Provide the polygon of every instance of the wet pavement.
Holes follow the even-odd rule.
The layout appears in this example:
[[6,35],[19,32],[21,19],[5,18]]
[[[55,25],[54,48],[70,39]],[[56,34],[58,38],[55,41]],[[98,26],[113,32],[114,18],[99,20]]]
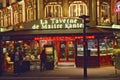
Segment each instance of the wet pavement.
[[51,80],[49,79],[54,80],[120,80],[120,70],[117,70],[113,67],[115,66],[110,66],[108,67],[91,68],[87,68],[87,77],[88,75],[87,79],[84,79],[83,75],[84,76],[83,70],[84,72],[83,68],[79,68],[67,67],[59,67],[53,70],[47,70],[43,72],[40,72],[40,70],[34,70],[22,73],[20,75],[16,75],[12,73],[6,74],[2,74],[4,75],[0,77],[0,80]]

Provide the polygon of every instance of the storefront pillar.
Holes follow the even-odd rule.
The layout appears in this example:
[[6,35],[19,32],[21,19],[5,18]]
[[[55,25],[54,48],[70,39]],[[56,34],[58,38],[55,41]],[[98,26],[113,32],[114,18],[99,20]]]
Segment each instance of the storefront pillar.
[[40,19],[40,18],[44,18],[44,1],[42,0],[37,0],[37,7],[38,5],[37,9],[37,13],[38,13],[37,17]]
[[68,0],[64,0],[63,5],[63,17],[69,17],[69,9],[68,11],[69,7],[69,1]]

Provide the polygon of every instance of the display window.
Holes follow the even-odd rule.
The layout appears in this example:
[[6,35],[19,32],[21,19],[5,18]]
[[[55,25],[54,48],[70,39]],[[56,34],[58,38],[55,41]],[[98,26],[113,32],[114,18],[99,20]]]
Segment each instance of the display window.
[[112,39],[108,39],[104,38],[106,39],[100,39],[100,53],[101,57],[103,55],[112,55],[113,53],[113,48],[114,44],[113,46],[113,40]]
[[106,54],[111,55],[113,55],[113,45],[114,47],[113,40],[111,39],[107,39],[107,45],[108,53]]
[[83,48],[83,39],[81,39],[77,41],[77,56],[83,56],[84,51]]
[[[90,39],[88,40],[87,41],[87,51],[88,49],[87,54],[90,56],[98,56],[98,43],[97,39]],[[77,56],[83,56],[84,54],[84,48],[83,43],[83,39],[79,40],[77,42]]]
[[90,56],[98,56],[98,43],[97,39],[91,39],[87,41],[88,47],[89,52],[90,51],[88,54],[90,54]]
[[100,13],[101,15],[101,25],[109,25],[110,23],[110,7],[109,3],[104,2],[100,5],[101,7]]
[[100,44],[99,42],[100,47],[99,45],[100,49],[100,56],[108,54],[107,53],[107,49],[106,44],[107,46],[107,39],[101,39],[99,40]]

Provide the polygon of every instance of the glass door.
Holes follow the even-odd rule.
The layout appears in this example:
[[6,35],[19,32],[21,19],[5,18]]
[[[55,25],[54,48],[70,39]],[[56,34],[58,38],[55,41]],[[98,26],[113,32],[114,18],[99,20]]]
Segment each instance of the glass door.
[[66,45],[66,41],[60,41],[60,49],[59,60],[62,61],[66,61],[67,59],[67,54]]
[[60,48],[59,57],[59,61],[68,62],[74,61],[75,57],[75,46],[74,41],[60,41]]
[[68,61],[74,61],[75,57],[75,44],[74,43],[76,42],[72,41],[68,41]]

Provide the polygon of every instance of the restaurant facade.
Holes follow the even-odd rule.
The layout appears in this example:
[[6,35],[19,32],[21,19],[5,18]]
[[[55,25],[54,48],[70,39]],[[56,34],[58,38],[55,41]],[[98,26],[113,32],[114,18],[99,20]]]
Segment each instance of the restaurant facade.
[[[65,65],[72,65],[78,67],[83,67],[84,65],[84,51],[83,30],[84,26],[83,25],[83,20],[78,18],[53,18],[49,19],[44,19],[33,22],[27,23],[22,26],[25,26],[26,28],[20,30],[16,29],[11,31],[1,33],[2,35],[2,41],[3,53],[9,52],[9,54],[15,53],[14,52],[14,50],[17,49],[22,48],[24,60],[26,61],[30,61],[30,65],[31,64],[34,62],[39,62],[40,60],[40,54],[42,49],[44,45],[48,45],[52,46],[54,51],[52,51],[54,56],[54,66]],[[114,36],[112,32],[104,30],[104,29],[93,27],[88,27],[90,28],[86,28],[86,37],[85,35],[87,42],[86,50],[87,52],[87,66],[89,67],[93,67],[108,66],[113,65],[112,61],[112,57],[113,53],[112,52],[114,45]],[[50,49],[46,50],[49,52],[52,50]],[[45,29],[43,29],[43,26],[46,26]]]
[[[96,27],[97,25],[104,26],[102,27],[107,26],[112,27],[112,22],[116,24],[119,24],[119,20],[120,16],[115,13],[112,13],[112,9],[113,11],[115,9],[113,5],[108,5],[113,2],[115,3],[119,1],[105,0],[106,1],[99,0],[95,0],[95,2],[92,0],[75,0],[77,1],[69,0],[64,0],[66,1],[58,0],[60,1],[54,0],[49,1],[45,0],[22,0],[12,4],[7,8],[8,7],[0,9],[1,17],[1,25],[0,23],[1,29],[0,37],[1,39],[1,55],[8,53],[10,58],[10,54],[14,53],[14,49],[18,49],[18,51],[20,47],[23,53],[23,57],[24,61],[28,61],[31,63],[28,65],[33,65],[37,63],[39,66],[40,54],[44,45],[48,45],[54,48],[52,49],[47,49],[48,53],[52,50],[54,59],[54,68],[55,66],[64,65],[72,65],[76,67],[83,67],[84,65],[84,44],[85,44],[83,40],[84,36],[84,30],[83,32],[84,26],[84,20],[78,17],[83,14],[88,15],[90,16],[90,20],[89,27],[86,28],[86,36],[85,36],[87,43],[86,49],[87,59],[87,66],[90,67],[110,66],[113,65],[112,54],[113,56],[113,50],[116,45],[116,40],[115,35],[112,30],[107,30],[102,28]],[[4,69],[4,72],[13,72],[13,67],[14,63],[12,63],[9,58],[8,61],[10,61],[9,67],[2,64],[2,68]],[[7,18],[3,16],[6,16],[3,14],[7,14]],[[97,7],[91,7],[93,6],[99,6]],[[30,68],[31,70],[31,66],[29,66]],[[99,4],[102,3],[101,5]],[[110,13],[111,10],[111,14]]]

